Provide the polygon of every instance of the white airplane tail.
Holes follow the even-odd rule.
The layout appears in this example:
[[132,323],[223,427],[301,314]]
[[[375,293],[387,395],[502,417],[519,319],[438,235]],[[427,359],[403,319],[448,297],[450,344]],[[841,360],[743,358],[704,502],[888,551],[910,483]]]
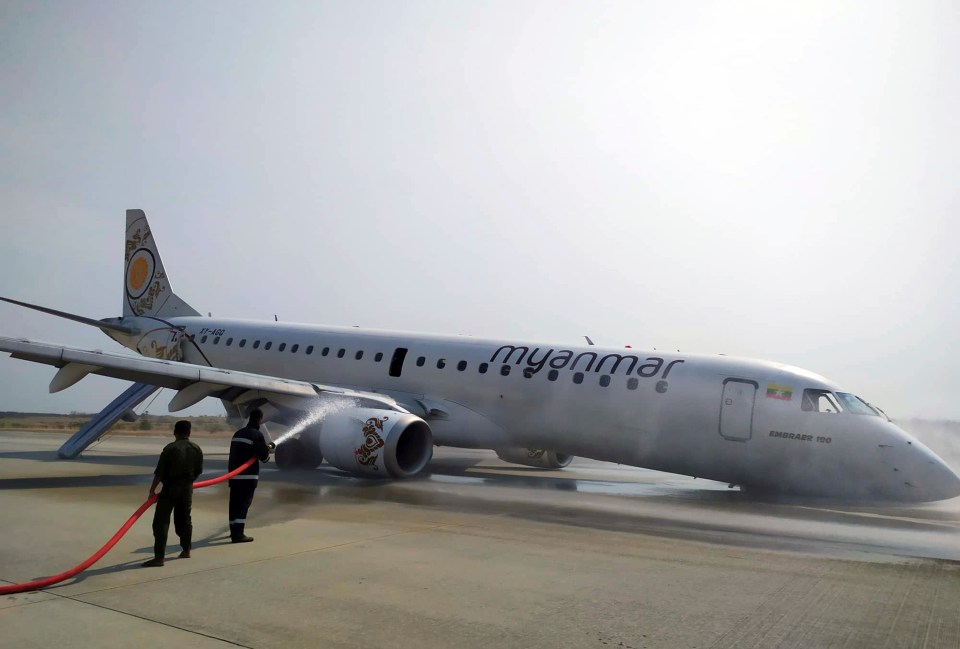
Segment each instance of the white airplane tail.
[[126,229],[123,316],[150,316],[162,318],[181,316],[196,316],[201,315],[174,293],[171,287],[144,211],[137,209],[128,209],[126,213]]

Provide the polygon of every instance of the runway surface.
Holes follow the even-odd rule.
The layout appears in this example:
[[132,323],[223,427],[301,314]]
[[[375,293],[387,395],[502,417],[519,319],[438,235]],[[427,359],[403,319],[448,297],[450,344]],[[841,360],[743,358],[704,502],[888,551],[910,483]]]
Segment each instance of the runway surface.
[[[719,484],[582,459],[560,472],[507,465],[485,450],[438,449],[427,476],[399,483],[352,479],[326,465],[315,471],[285,473],[266,466],[247,524],[253,544],[231,545],[226,534],[226,486],[217,486],[194,493],[194,558],[178,561],[174,544],[162,569],[139,568],[152,553],[149,512],[115,548],[86,574],[44,592],[0,597],[0,645],[14,647],[166,647],[172,643],[201,647],[960,647],[960,499],[920,506],[871,507],[819,501],[759,502]],[[72,462],[55,459],[63,435],[0,431],[0,581],[22,582],[67,570],[97,550],[145,498],[163,438],[112,437]],[[225,471],[227,440],[202,439],[208,478]]]

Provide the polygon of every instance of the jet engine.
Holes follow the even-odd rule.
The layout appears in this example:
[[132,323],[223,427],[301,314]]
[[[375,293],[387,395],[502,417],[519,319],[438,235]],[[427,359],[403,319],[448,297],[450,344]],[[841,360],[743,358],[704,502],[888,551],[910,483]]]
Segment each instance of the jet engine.
[[380,409],[354,408],[331,415],[323,420],[319,436],[319,447],[327,461],[341,470],[369,477],[404,478],[412,476],[423,470],[432,457],[433,443],[432,431],[425,421],[413,414]]
[[284,441],[277,446],[274,457],[277,467],[282,470],[295,469],[315,469],[322,463],[323,457],[318,446],[313,442],[309,436],[302,435]]
[[568,466],[572,460],[573,456],[551,451],[540,449],[518,448],[496,449],[497,456],[503,461],[537,468],[552,469],[559,469]]

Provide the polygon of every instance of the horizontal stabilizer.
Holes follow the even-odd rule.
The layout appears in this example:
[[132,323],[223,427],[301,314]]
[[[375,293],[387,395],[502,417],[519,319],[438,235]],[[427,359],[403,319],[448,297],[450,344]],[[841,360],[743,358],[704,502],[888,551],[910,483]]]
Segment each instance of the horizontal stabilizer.
[[60,311],[46,307],[23,302],[4,297],[0,297],[0,301],[6,302],[38,311],[51,315],[88,325],[96,327],[102,330],[114,331],[127,334],[131,334],[136,333],[136,330],[128,327],[85,317]]

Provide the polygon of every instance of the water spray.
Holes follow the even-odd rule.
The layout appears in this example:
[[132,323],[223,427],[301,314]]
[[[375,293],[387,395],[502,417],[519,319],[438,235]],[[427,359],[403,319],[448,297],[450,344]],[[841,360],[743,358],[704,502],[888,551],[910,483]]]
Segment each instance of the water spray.
[[304,417],[298,421],[273,442],[278,446],[285,441],[298,434],[307,428],[321,421],[328,416],[357,405],[353,400],[332,400],[320,403],[315,407],[308,411]]

